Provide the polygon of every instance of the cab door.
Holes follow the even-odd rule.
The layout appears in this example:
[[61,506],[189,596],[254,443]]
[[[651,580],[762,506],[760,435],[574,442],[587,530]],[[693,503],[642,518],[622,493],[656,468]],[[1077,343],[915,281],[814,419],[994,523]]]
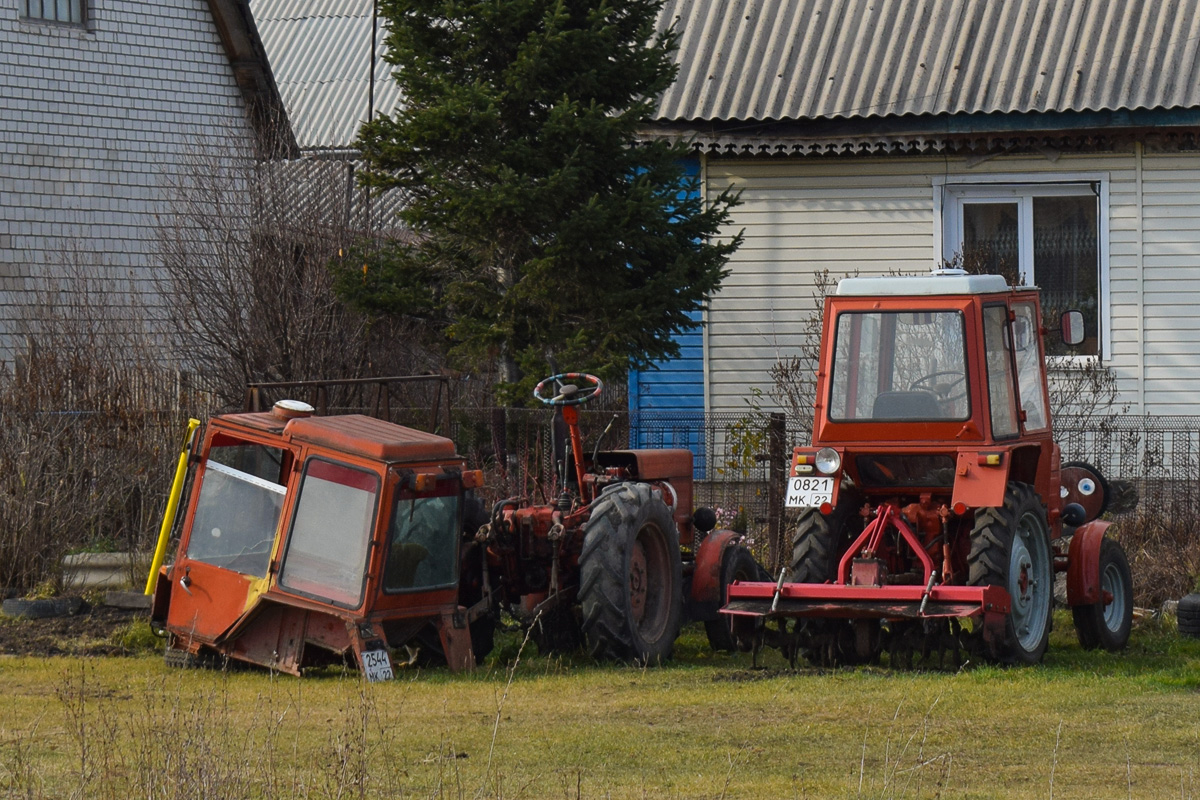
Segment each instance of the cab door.
[[179,637],[211,643],[227,630],[266,586],[268,571],[276,544],[287,492],[286,483],[293,455],[286,447],[245,440],[217,433],[197,473],[196,482],[184,527],[179,557],[171,573],[173,583],[166,625]]

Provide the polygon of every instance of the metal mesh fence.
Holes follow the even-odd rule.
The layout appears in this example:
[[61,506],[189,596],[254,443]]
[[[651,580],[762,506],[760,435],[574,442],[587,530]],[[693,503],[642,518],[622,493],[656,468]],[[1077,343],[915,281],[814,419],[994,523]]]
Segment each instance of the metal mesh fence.
[[1061,447],[1064,461],[1079,460],[1090,463],[1109,479],[1127,482],[1138,492],[1140,508],[1198,508],[1200,502],[1200,416],[1121,416],[1080,422],[1067,417],[1056,424],[1056,437]]
[[[766,413],[643,413],[583,409],[579,412],[586,450],[633,448],[683,448],[693,451],[694,505],[714,508],[720,526],[744,532],[757,556],[772,569],[778,569],[790,552],[789,534],[795,515],[783,508],[782,491],[792,447],[810,442],[811,420]],[[448,436],[472,467],[486,471],[488,499],[520,495],[547,502],[554,498],[561,483],[561,461],[554,458],[553,412],[543,409],[451,409],[436,386],[431,384],[392,392],[395,400],[387,409],[379,402],[379,390],[366,387],[343,393],[327,409],[328,413],[367,413]],[[1055,426],[1064,461],[1088,461],[1110,480],[1122,482],[1140,498],[1138,508],[1200,508],[1200,417],[1127,417],[1060,419]],[[418,395],[425,401],[415,406],[398,402]]]

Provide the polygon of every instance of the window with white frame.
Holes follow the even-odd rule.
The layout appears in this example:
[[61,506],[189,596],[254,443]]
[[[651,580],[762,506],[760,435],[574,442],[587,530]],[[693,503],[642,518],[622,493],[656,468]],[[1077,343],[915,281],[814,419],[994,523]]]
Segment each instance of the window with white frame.
[[22,0],[24,7],[24,16],[28,18],[81,25],[85,23],[86,0]]
[[[1045,337],[1048,355],[1100,356],[1103,352],[1108,288],[1104,285],[1105,231],[1104,212],[1105,180],[1098,176],[1093,179],[1022,183],[976,180],[958,183],[948,179],[939,189],[942,209],[942,258],[951,261],[958,257],[969,271],[1002,274],[1011,282],[1040,287],[1045,324],[1051,335]],[[1085,341],[1077,348],[1067,348],[1056,334],[1063,311],[1081,310],[1085,321]]]

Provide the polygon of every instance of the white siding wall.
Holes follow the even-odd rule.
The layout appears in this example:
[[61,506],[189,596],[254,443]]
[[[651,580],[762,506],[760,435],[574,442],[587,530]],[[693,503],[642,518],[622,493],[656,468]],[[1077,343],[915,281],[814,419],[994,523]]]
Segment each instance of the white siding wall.
[[206,0],[139,2],[132,0],[90,0],[86,28],[22,19],[24,0],[0,0],[0,358],[12,358],[7,348],[19,341],[22,308],[29,303],[32,279],[53,275],[65,252],[79,251],[81,260],[138,293],[150,293],[155,249],[155,215],[164,212],[161,188],[165,174],[179,171],[188,145],[206,137],[225,137],[230,148],[247,147],[244,105]]
[[1144,399],[1149,413],[1200,415],[1200,190],[1200,155],[1172,156],[1146,154],[1143,160],[1142,253],[1145,303],[1143,351]]
[[827,268],[832,276],[926,271],[933,265],[936,251],[933,182],[938,176],[1061,174],[1073,172],[1108,175],[1110,326],[1113,350],[1105,363],[1116,371],[1124,400],[1135,414],[1200,414],[1200,193],[1200,155],[1145,155],[1141,160],[1141,203],[1139,207],[1138,154],[1132,152],[1104,156],[998,157],[971,166],[962,158],[851,159],[820,161],[708,161],[708,189],[715,193],[730,185],[742,189],[743,204],[735,210],[730,232],[745,228],[746,242],[733,258],[730,275],[711,305],[708,334],[708,408],[713,411],[743,411],[750,386],[769,392],[771,363],[794,353],[802,338],[802,317],[814,308],[812,275]]

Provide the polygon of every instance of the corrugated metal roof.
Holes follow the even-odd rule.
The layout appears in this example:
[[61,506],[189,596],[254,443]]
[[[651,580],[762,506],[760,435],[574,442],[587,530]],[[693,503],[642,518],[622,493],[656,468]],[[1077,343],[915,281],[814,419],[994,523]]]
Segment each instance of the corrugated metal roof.
[[[659,121],[712,120],[798,120],[1002,112],[1079,111],[1200,107],[1200,0],[743,0],[667,0],[659,24],[675,23],[680,34],[678,81],[660,98]],[[252,0],[251,6],[301,148],[344,148],[352,144],[367,113],[371,0]],[[384,32],[380,25],[375,80],[375,112],[392,113],[400,94],[382,57]]]
[[1000,112],[1080,111],[1200,106],[1200,0],[803,0],[667,0],[662,22],[674,21],[680,36],[678,81],[661,97],[659,120],[772,120]]
[[[370,56],[372,0],[252,0],[251,8],[300,148],[345,148],[354,142],[360,125],[367,119],[371,60]],[[391,67],[383,59],[385,31],[381,17],[377,35],[377,61],[375,65],[374,112],[391,113],[399,101],[399,89],[391,78]]]

